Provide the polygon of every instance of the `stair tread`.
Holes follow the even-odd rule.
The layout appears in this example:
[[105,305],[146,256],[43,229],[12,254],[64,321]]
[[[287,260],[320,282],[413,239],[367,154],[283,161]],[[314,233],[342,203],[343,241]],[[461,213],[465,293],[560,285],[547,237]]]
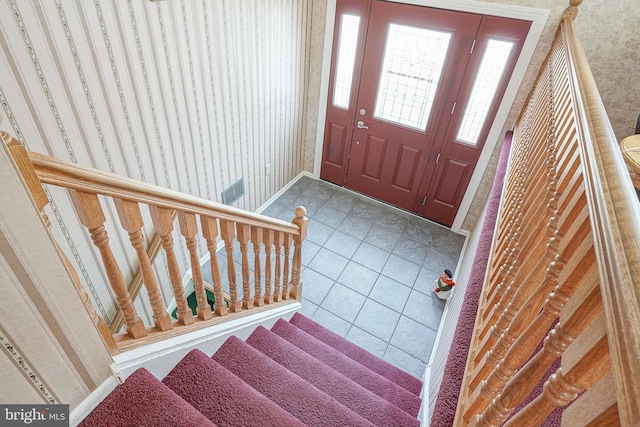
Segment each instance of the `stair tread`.
[[421,399],[417,396],[389,379],[375,372],[314,337],[296,326],[280,318],[271,329],[272,331],[304,351],[335,370],[415,417],[418,413],[421,405]]
[[373,354],[305,316],[296,312],[289,322],[350,358],[365,366],[371,370],[385,377],[414,394],[419,396],[423,385],[422,381],[417,378]]
[[193,350],[187,354],[165,378],[162,382],[174,391],[209,419],[219,426],[240,426],[244,427],[285,426],[300,427],[304,424],[242,380],[215,361],[198,350]]
[[393,426],[402,427],[419,426],[419,421],[401,409],[346,377],[325,364],[319,362],[313,357],[286,340],[260,325],[245,342],[257,349],[292,372],[334,398],[352,410],[378,426]]
[[205,426],[217,426],[168,387],[143,368],[139,368],[127,378],[125,382],[119,385],[78,425],[82,427],[108,426],[112,427],[142,425],[174,426],[178,427]]
[[307,425],[322,427],[330,425],[334,427],[373,426],[370,422],[346,407],[330,396],[313,386],[235,336],[230,336],[212,357],[216,361],[291,414]]

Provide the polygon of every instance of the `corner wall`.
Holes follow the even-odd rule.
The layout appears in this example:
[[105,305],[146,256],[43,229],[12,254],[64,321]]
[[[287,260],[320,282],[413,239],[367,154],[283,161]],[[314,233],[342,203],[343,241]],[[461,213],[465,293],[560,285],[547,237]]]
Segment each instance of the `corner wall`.
[[[35,151],[214,201],[221,201],[221,191],[242,177],[246,194],[234,206],[254,211],[303,170],[303,130],[309,0],[174,0],[156,3],[146,0],[88,1],[8,0],[0,4],[0,102],[5,117],[0,127]],[[56,237],[77,270],[98,312],[109,323],[116,309],[92,241],[79,224],[66,192],[48,187],[52,204],[48,211]],[[137,267],[125,259],[136,259],[127,234],[108,224],[111,246],[129,280]],[[155,267],[166,303],[172,298],[165,260],[159,256]],[[183,243],[177,245],[175,250],[183,273],[189,267],[188,254]],[[120,224],[113,205],[103,204],[109,224]],[[151,315],[147,305],[136,304],[140,316],[149,320]],[[154,234],[146,210],[147,238]],[[200,244],[200,256],[204,255],[207,246]],[[183,240],[174,230],[174,242]]]
[[70,404],[72,409],[109,376],[112,360],[92,322],[67,272],[35,207],[14,166],[4,143],[0,139],[0,180],[2,187],[0,194],[0,219],[0,376],[2,383],[0,390],[0,403],[29,403],[34,404],[63,403]]

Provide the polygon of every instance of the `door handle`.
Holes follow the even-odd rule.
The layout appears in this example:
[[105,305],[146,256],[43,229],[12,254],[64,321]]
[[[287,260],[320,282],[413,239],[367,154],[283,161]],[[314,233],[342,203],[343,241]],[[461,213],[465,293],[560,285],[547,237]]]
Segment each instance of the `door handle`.
[[357,128],[362,129],[368,129],[368,126],[365,125],[363,121],[358,121],[357,124]]

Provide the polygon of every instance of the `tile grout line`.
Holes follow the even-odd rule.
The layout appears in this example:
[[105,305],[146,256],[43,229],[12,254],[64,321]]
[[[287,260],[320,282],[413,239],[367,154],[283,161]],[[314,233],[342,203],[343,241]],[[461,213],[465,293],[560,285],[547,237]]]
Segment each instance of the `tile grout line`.
[[[382,202],[376,200],[372,200],[356,193],[350,192],[352,197],[356,200],[347,213],[326,203],[337,194],[340,194],[343,189],[339,187],[331,188],[330,184],[325,184],[321,181],[315,181],[322,183],[320,186],[326,189],[330,189],[332,194],[321,203],[318,206],[310,217],[311,219],[326,206],[327,207],[338,210],[346,214],[344,218],[335,226],[327,224],[320,220],[315,221],[332,230],[321,245],[314,242],[320,248],[308,262],[305,268],[310,270],[332,281],[332,283],[319,305],[309,301],[309,302],[317,306],[313,314],[314,318],[321,308],[334,317],[348,324],[345,336],[349,335],[356,325],[355,322],[360,315],[368,300],[381,305],[399,315],[398,319],[395,323],[390,340],[383,340],[375,335],[367,331],[361,330],[372,337],[384,343],[384,350],[381,357],[387,356],[390,346],[419,363],[424,364],[421,360],[403,350],[396,346],[391,344],[391,340],[395,334],[399,325],[400,319],[404,316],[416,323],[433,331],[433,328],[420,322],[403,313],[409,302],[409,297],[414,290],[424,296],[430,297],[415,287],[422,270],[434,271],[430,268],[425,267],[428,251],[431,249],[438,251],[448,256],[456,256],[446,251],[441,251],[433,247],[433,242],[437,234],[446,231],[453,233],[449,230],[444,229],[439,225],[414,215],[408,215],[408,213],[402,211],[403,214],[397,213],[383,207],[379,207],[386,213],[394,215],[399,215],[408,221],[415,219],[422,223],[423,221],[431,226],[436,225],[436,230],[430,230],[431,242],[429,246],[425,245],[420,241],[405,235],[407,224],[401,233],[393,233],[399,236],[398,239],[390,250],[385,249],[365,240],[374,229],[374,225],[369,226],[366,232],[362,238],[351,235],[340,228],[345,219],[357,217],[351,214],[353,208],[363,201],[375,207]],[[353,322],[350,322],[324,308],[323,307],[328,296],[335,287],[336,283],[365,298],[357,313]],[[379,280],[381,276],[407,287],[410,292],[406,299],[400,312],[379,302],[370,296],[376,284]],[[376,277],[366,295],[340,282],[339,279],[345,271],[350,262],[376,273]],[[334,279],[310,267],[310,265],[322,248],[325,249],[331,253],[344,258],[348,261]],[[402,259],[417,266],[417,272],[415,277],[410,285],[400,282],[382,273],[391,259],[391,255],[395,255],[397,258]],[[355,254],[363,247],[364,242],[389,254],[379,271],[374,270],[360,263],[354,259]],[[358,244],[354,251],[348,257],[338,253],[325,246],[336,232],[338,231],[357,240]],[[428,250],[421,262],[417,263],[399,254],[394,252],[403,239],[409,239],[424,246]],[[294,202],[305,196],[304,192],[310,188],[310,184],[297,193]]]

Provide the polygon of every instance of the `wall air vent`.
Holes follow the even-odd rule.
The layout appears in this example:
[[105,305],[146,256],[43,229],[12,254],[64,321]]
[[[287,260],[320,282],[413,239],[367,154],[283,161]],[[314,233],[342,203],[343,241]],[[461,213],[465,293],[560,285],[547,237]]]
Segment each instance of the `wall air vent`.
[[232,204],[245,194],[243,177],[241,178],[221,192],[222,198],[222,202],[227,205],[231,205]]

